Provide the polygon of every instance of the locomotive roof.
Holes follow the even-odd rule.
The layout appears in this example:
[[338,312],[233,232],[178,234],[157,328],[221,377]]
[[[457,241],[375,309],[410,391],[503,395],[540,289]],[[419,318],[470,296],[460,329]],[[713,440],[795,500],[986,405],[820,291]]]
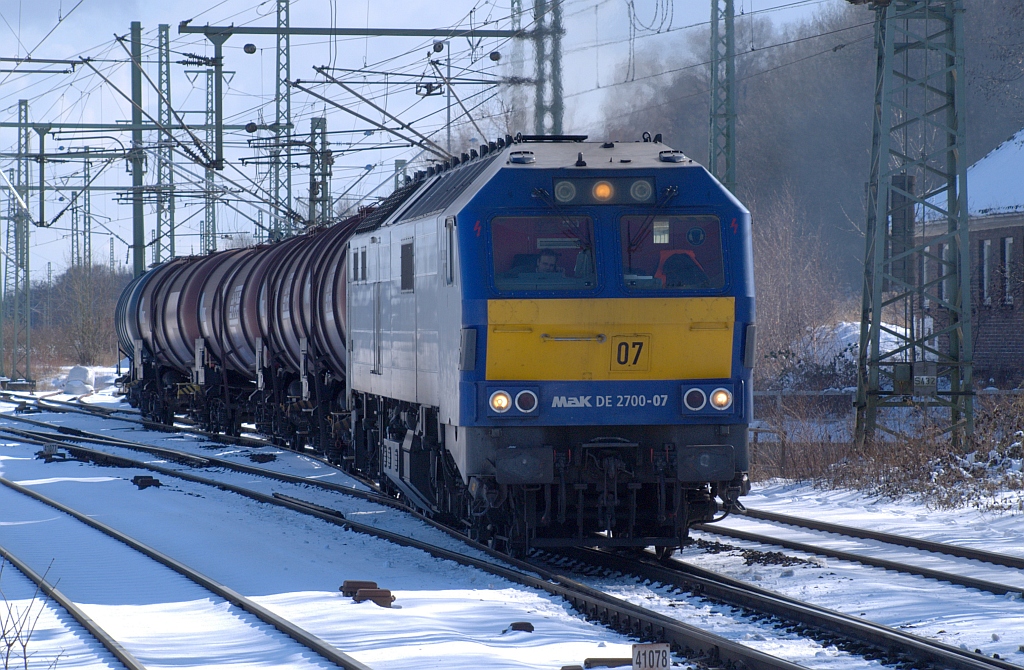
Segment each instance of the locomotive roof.
[[[521,141],[510,142],[503,147],[473,159],[463,160],[457,165],[434,175],[409,183],[395,191],[359,226],[356,232],[367,232],[377,228],[389,221],[398,222],[414,220],[445,211],[468,193],[475,192],[477,183],[490,179],[499,169],[567,169],[576,170],[599,169],[644,169],[678,167],[699,167],[695,161],[660,142],[646,141],[630,142],[562,140],[552,141],[548,138],[528,138]],[[525,163],[514,162],[518,156],[531,156],[533,162]],[[673,156],[671,161],[664,160],[666,155]]]
[[[696,166],[696,162],[660,142],[610,142],[523,142],[506,147],[503,151],[507,162],[515,152],[532,152],[535,162],[524,164],[506,163],[506,167],[512,167],[526,169],[542,169],[560,168],[585,169],[576,165],[581,153],[587,169],[605,169],[609,168],[624,169],[639,167],[646,169],[685,165]],[[664,162],[660,156],[665,152],[680,154],[681,162]]]

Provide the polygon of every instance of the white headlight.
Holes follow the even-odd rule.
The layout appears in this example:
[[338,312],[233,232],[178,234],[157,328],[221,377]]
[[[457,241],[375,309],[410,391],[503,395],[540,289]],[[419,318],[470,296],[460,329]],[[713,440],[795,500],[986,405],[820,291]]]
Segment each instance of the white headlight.
[[560,202],[566,203],[572,201],[576,196],[577,191],[574,184],[569,181],[560,181],[555,184],[554,191],[555,198]]
[[502,413],[506,412],[511,408],[512,402],[511,396],[507,392],[502,390],[503,391],[497,391],[491,394],[489,401],[490,408],[497,413]]
[[722,388],[718,388],[711,392],[709,400],[713,408],[720,410],[726,410],[732,405],[733,399],[732,393],[726,389]]
[[630,194],[633,199],[637,201],[644,202],[650,199],[653,193],[651,183],[645,180],[638,180],[633,182],[630,189]]

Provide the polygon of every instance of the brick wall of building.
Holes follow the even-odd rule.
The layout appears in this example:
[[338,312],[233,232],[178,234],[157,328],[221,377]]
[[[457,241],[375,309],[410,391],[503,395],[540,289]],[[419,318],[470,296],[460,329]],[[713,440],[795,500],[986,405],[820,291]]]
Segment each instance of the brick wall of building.
[[[1015,214],[972,218],[970,225],[970,261],[974,378],[979,385],[985,386],[990,379],[1001,388],[1020,385],[1024,380],[1024,215]],[[932,300],[921,311],[934,322],[934,330],[940,330],[947,321],[946,312]],[[927,279],[938,277],[938,261],[930,261],[925,270]],[[948,348],[948,341],[943,336],[937,343],[940,349]],[[937,258],[941,253],[937,244],[929,250]],[[934,294],[939,295],[941,290],[937,286]]]
[[1024,272],[1024,218],[1018,215],[1011,217],[988,217],[972,221],[970,234],[972,301],[975,377],[980,384],[992,379],[1002,388],[1009,382],[1015,386],[1024,380]]

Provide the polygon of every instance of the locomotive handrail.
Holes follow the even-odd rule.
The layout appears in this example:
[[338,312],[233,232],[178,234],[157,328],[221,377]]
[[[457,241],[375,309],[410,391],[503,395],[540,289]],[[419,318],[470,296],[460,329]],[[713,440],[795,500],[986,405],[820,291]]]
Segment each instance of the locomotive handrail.
[[561,342],[574,341],[595,341],[602,344],[607,338],[604,334],[588,335],[556,336],[552,336],[547,334],[541,334],[541,339],[545,341],[557,341]]

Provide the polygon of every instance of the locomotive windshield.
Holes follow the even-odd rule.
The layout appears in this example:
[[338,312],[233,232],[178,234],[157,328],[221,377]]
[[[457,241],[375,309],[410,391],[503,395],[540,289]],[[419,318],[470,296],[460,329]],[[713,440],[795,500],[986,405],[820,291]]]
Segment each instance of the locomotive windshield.
[[570,216],[521,216],[517,217],[496,217],[491,223],[493,269],[495,285],[499,291],[538,290],[592,290],[596,287],[593,224],[589,217]]
[[625,285],[627,289],[656,291],[690,289],[722,289],[725,283],[721,234],[719,218],[713,216],[629,215],[621,218],[620,233]]

